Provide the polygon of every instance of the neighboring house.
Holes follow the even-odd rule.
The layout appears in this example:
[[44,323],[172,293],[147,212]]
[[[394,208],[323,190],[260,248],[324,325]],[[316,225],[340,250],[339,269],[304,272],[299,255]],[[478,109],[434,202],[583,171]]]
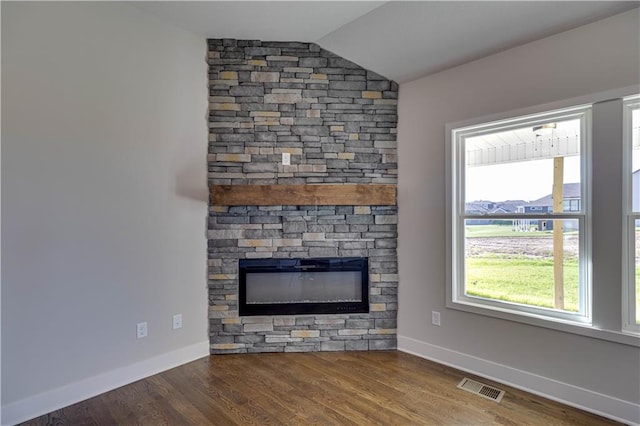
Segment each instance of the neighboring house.
[[[579,211],[581,207],[580,192],[580,183],[567,183],[563,185],[563,212]],[[553,194],[548,195],[518,207],[518,213],[528,214],[531,213],[548,213],[553,212]],[[525,219],[514,221],[518,230],[530,230],[533,225],[538,231],[553,230],[553,221],[548,219],[536,220]],[[564,229],[569,229],[567,225],[572,222],[568,222]]]
[[[580,183],[567,183],[563,185],[563,212],[576,211],[580,211]],[[553,212],[553,197],[551,193],[545,196],[524,205],[524,213],[530,213]]]
[[[472,214],[507,214],[516,213],[525,214],[548,213],[553,211],[553,198],[551,193],[536,200],[529,202],[522,200],[510,200],[499,202],[480,200],[466,203],[466,212]],[[506,224],[513,223],[513,231],[518,231],[525,232],[534,229],[538,231],[553,230],[553,221],[545,219],[544,220],[522,219],[511,220],[491,219],[473,219],[466,222],[469,225]],[[579,211],[581,206],[580,195],[580,183],[567,183],[563,185],[563,211]],[[639,178],[640,174],[636,173],[634,179]],[[634,199],[634,207],[638,198],[637,195]],[[567,224],[564,229],[569,229]]]
[[[524,200],[508,200],[500,202],[487,201],[483,200],[469,202],[465,204],[466,212],[470,214],[476,214],[480,215],[485,214],[508,214],[515,213],[518,207],[526,203]],[[468,225],[480,225],[504,223],[504,220],[496,219],[492,220],[482,219],[474,219],[466,221]]]
[[472,214],[487,214],[493,209],[496,204],[496,202],[481,200],[474,201],[465,203],[465,209],[467,213]]
[[499,212],[509,213],[513,213],[517,211],[518,207],[521,206],[527,202],[523,200],[507,200],[502,202],[498,203]]
[[[521,200],[499,202],[485,201],[477,201],[466,203],[467,213],[481,214],[492,213],[518,213],[525,214],[548,213],[553,212],[553,197],[551,193],[528,203]],[[567,183],[563,185],[563,212],[579,211],[581,207],[580,187],[580,183]],[[519,219],[513,221],[514,225],[514,230],[523,231],[530,231],[532,227],[539,231],[553,230],[553,221],[545,219],[543,220]],[[632,188],[636,189],[632,192],[632,203],[633,211],[640,211],[640,170],[633,172],[632,183]],[[471,225],[482,224],[487,224],[486,220],[472,220],[467,223]],[[566,225],[564,229],[570,229]],[[490,223],[497,223],[493,221]]]

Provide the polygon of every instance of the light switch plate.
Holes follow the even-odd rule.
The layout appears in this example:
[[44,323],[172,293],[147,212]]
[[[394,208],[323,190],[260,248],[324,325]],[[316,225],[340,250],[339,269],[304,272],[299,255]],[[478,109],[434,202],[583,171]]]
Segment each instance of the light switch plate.
[[285,165],[290,165],[291,163],[291,154],[289,153],[283,152],[282,155],[282,164]]

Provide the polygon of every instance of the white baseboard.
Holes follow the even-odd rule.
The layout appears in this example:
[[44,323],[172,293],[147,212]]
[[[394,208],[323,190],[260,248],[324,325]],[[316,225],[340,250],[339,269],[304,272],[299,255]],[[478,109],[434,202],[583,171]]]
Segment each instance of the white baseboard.
[[209,341],[204,341],[127,366],[120,368],[48,391],[2,406],[1,425],[13,425],[76,403],[147,377],[209,355]]
[[628,424],[640,425],[640,405],[636,404],[541,376],[486,360],[403,336],[398,336],[398,350],[489,379],[519,389],[574,407],[618,421]]

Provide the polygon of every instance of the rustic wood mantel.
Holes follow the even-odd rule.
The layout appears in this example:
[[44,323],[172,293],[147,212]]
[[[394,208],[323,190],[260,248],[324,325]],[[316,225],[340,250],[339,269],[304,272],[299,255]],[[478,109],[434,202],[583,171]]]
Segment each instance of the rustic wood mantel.
[[213,205],[225,205],[229,206],[250,205],[354,205],[360,206],[369,205],[396,205],[396,186],[389,184],[360,184],[326,185],[212,185],[210,189]]

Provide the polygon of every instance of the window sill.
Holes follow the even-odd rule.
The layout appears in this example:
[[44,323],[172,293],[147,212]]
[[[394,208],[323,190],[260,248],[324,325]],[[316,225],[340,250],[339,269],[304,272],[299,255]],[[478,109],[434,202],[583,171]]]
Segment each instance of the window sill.
[[533,314],[518,312],[476,304],[463,302],[453,302],[449,300],[447,303],[448,308],[480,315],[492,317],[524,324],[588,337],[617,343],[636,347],[640,347],[640,334],[636,334],[628,331],[616,331],[598,328],[592,324],[588,324],[577,322],[545,317]]

